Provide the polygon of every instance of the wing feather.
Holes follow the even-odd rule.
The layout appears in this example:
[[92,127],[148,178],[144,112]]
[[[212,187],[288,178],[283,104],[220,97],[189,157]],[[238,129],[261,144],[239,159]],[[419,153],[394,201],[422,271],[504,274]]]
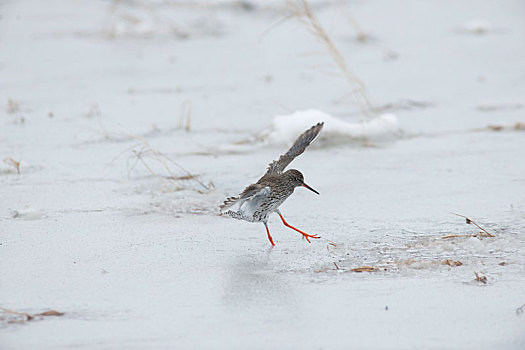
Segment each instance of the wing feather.
[[298,137],[298,138],[289,150],[285,154],[280,156],[279,159],[274,161],[270,163],[266,174],[282,172],[295,158],[304,152],[304,151],[317,136],[321,130],[325,122],[320,122],[313,126]]
[[237,204],[241,207],[245,201],[250,200],[258,196],[267,195],[270,190],[267,186],[265,186],[258,184],[252,184],[245,188],[245,190],[237,197],[228,197],[220,207],[221,212]]

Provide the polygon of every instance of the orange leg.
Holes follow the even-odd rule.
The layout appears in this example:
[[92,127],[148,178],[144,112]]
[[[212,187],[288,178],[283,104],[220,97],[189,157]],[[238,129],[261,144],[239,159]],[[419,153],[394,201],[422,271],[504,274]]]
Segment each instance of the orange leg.
[[272,246],[276,246],[275,245],[269,231],[268,227],[266,223],[263,224],[265,225],[268,237],[269,240]]
[[302,234],[305,239],[310,243],[309,237],[310,238],[319,239],[320,237],[316,235],[310,235],[290,225],[286,222],[284,218],[280,212],[278,212],[279,215],[282,220],[283,224],[288,227]]

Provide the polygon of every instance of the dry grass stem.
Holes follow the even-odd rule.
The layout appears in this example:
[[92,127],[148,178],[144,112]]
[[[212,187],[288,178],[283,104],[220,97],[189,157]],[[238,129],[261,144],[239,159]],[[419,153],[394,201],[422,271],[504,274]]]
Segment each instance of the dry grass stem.
[[17,316],[21,316],[25,318],[25,321],[29,321],[33,319],[34,317],[34,316],[27,313],[14,311],[12,310],[1,307],[0,306],[0,311],[2,311],[4,313],[15,315]]
[[[130,136],[140,142],[132,151],[133,155],[128,160],[127,164],[128,172],[128,177],[139,161],[153,176],[161,176],[149,166],[145,159],[149,158],[160,164],[166,171],[169,175],[165,178],[171,182],[178,181],[194,181],[204,190],[195,190],[200,193],[206,193],[210,191],[215,187],[212,181],[207,185],[198,179],[198,176],[189,172],[189,171],[169,157],[151,147],[149,143],[143,138],[136,136]],[[181,176],[174,173],[173,167],[177,168],[185,174]],[[130,168],[130,163],[129,163],[132,157],[136,160]],[[176,186],[176,189],[188,189],[190,188]]]
[[472,220],[469,218],[465,216],[460,214],[452,213],[454,215],[465,218],[467,224],[472,224],[474,225],[481,230],[488,236],[491,237],[495,237],[495,236],[484,229]]
[[65,314],[64,313],[56,311],[57,310],[51,310],[36,314],[31,314],[23,312],[20,312],[0,307],[0,311],[4,313],[14,315],[20,317],[21,317],[21,319],[9,320],[8,323],[23,323],[25,322],[34,320],[34,319],[39,317],[58,316],[62,316]]
[[467,238],[474,237],[478,238],[483,237],[489,237],[488,235],[483,232],[480,232],[476,234],[454,234],[446,235],[439,238],[443,239],[460,238]]
[[367,266],[362,266],[360,267],[351,269],[351,271],[356,272],[374,272],[379,271],[379,269],[375,267]]
[[488,130],[497,132],[506,130],[523,131],[525,130],[525,122],[516,122],[513,124],[490,124],[483,128],[478,128],[472,129],[472,131],[479,132],[483,132]]
[[311,32],[321,41],[336,64],[350,84],[352,95],[358,103],[363,114],[372,117],[376,115],[377,113],[370,100],[368,91],[362,80],[353,73],[346,63],[342,55],[333,42],[313,12],[310,6],[306,0],[297,0],[296,2],[292,2],[291,5],[293,12],[297,18],[307,25]]
[[328,239],[324,238],[324,241],[325,239],[328,243],[330,245],[334,247],[337,247],[337,244],[334,242]]

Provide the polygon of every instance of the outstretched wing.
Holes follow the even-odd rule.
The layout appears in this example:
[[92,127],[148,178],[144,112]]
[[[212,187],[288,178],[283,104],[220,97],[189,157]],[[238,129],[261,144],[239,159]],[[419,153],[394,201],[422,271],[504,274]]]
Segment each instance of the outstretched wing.
[[298,138],[289,150],[277,160],[270,163],[266,174],[282,172],[296,157],[303,153],[306,148],[317,136],[321,130],[325,122],[320,122],[313,126],[298,137]]
[[266,186],[258,184],[252,184],[245,188],[245,190],[237,197],[228,197],[220,207],[221,212],[237,204],[239,205],[239,208],[248,200],[256,199],[256,197],[263,196],[267,196],[271,190]]

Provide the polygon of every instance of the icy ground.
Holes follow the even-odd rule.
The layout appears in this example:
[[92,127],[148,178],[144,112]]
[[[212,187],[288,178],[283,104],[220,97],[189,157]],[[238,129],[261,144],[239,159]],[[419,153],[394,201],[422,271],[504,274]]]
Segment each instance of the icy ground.
[[[313,9],[353,72],[361,78],[380,113],[397,115],[396,128],[377,138],[321,138],[292,164],[321,195],[299,189],[281,208],[290,223],[324,238],[309,244],[273,217],[269,225],[277,245],[271,249],[263,226],[218,216],[218,206],[225,197],[236,194],[262,174],[269,163],[287,149],[287,142],[275,142],[274,117],[314,108],[350,125],[368,120],[348,95],[350,87],[321,43],[297,19],[284,20],[290,9],[284,3],[140,1],[6,1],[0,2],[0,208],[0,308],[36,315],[54,309],[64,316],[40,316],[25,322],[26,316],[0,311],[0,349],[208,349],[525,349],[525,297],[525,133],[522,129],[525,121],[525,6],[523,1],[390,1],[312,2]],[[467,216],[496,237],[489,237],[451,212]],[[367,266],[372,272],[352,271]]]

